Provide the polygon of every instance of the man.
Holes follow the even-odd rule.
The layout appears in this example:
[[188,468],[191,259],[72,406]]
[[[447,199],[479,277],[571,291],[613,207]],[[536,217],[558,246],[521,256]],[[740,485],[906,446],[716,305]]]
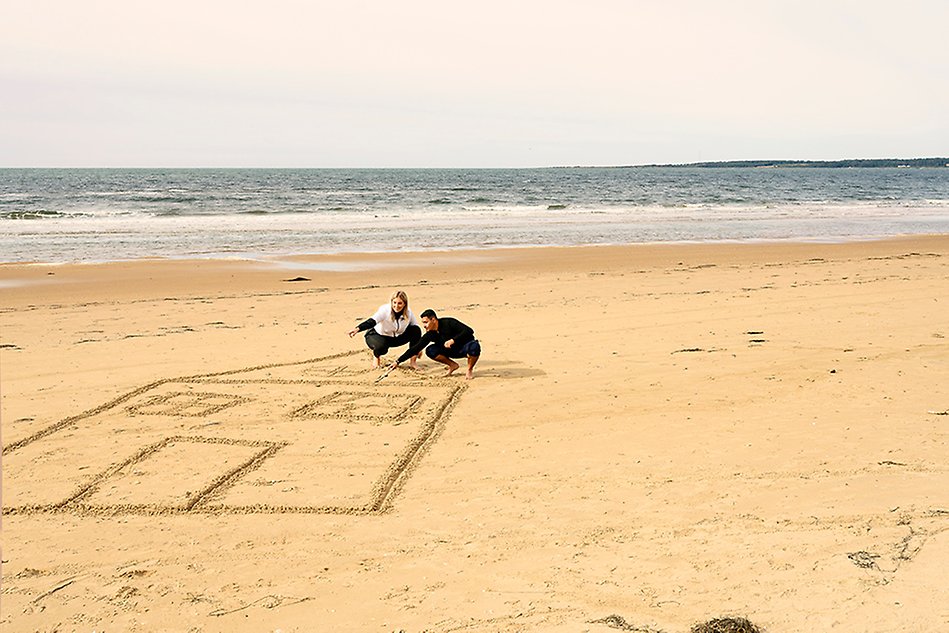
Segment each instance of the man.
[[430,358],[449,367],[446,376],[451,374],[460,367],[452,358],[467,358],[467,380],[471,380],[474,366],[478,362],[481,351],[480,343],[474,337],[473,329],[456,319],[449,317],[439,318],[433,310],[427,309],[420,315],[422,326],[425,331],[421,338],[389,366],[394,369],[401,363],[419,354],[423,349]]

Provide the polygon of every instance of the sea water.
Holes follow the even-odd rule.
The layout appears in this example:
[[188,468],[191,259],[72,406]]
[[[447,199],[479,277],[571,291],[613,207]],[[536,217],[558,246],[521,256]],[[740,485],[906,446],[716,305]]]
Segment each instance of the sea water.
[[0,169],[0,262],[85,262],[161,257],[258,258],[300,254],[632,243],[797,240],[842,241],[917,234],[949,233],[949,169],[686,168],[635,168],[458,169]]

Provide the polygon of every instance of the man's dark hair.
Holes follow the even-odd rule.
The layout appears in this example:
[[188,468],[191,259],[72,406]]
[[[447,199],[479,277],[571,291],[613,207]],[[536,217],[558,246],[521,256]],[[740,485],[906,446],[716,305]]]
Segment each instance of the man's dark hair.
[[421,313],[420,318],[425,318],[436,319],[438,318],[434,310],[430,309],[427,309]]

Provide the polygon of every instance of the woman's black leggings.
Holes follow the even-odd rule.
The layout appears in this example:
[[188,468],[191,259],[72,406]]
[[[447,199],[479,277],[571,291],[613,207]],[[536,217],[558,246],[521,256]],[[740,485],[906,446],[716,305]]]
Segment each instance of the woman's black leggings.
[[370,328],[367,332],[365,336],[366,343],[376,357],[384,356],[391,347],[398,347],[406,344],[413,345],[418,342],[422,335],[420,327],[416,325],[409,325],[402,334],[393,337],[379,334],[374,329]]

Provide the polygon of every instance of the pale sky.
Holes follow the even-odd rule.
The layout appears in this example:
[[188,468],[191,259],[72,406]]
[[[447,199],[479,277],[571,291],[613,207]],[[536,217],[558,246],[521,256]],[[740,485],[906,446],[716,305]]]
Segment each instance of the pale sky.
[[0,0],[0,166],[417,167],[497,167],[631,164],[751,159],[823,159],[946,156],[949,152],[949,3],[944,0],[774,0],[482,1],[463,3],[441,1],[265,0]]

